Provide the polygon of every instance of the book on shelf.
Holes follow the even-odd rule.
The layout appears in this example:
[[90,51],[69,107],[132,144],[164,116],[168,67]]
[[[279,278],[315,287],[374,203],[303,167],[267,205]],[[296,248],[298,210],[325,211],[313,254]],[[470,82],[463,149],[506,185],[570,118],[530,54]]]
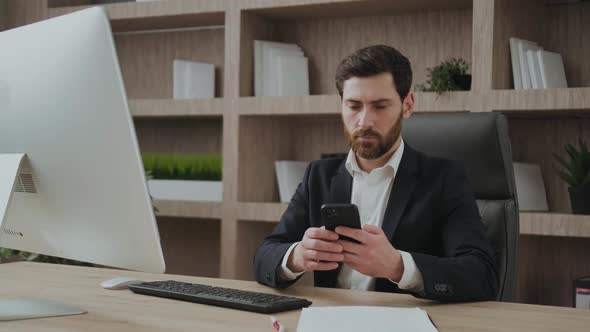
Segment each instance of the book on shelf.
[[537,52],[541,79],[543,88],[567,88],[567,83],[565,74],[565,70],[561,54],[547,51],[541,50]]
[[300,47],[294,44],[255,40],[254,43],[254,75],[255,87],[254,92],[256,96],[276,96],[309,95],[308,68],[308,63]]
[[282,160],[280,161],[275,161],[275,169],[280,198],[281,203],[288,203],[295,193],[299,184],[302,180],[306,169],[309,163],[302,161],[296,161]]
[[283,54],[294,54],[303,56],[303,53],[297,45],[277,42],[254,40],[254,56],[255,96],[261,96],[270,95],[270,84],[269,80],[271,76],[271,58],[279,53],[277,50],[281,50]]
[[523,89],[531,89],[532,87],[531,79],[527,57],[527,51],[535,51],[541,49],[537,44],[537,43],[521,39],[518,42],[518,51],[520,63],[521,77]]
[[582,277],[574,280],[574,308],[586,309],[586,310],[590,309],[590,276],[585,276],[587,277]]
[[545,187],[540,166],[536,164],[514,162],[513,165],[515,181],[519,208],[520,211],[549,211],[548,206]]
[[509,38],[513,79],[515,89],[536,89],[559,88],[566,88],[567,84],[563,60],[559,53],[551,52],[545,50],[535,42],[513,37]]
[[543,87],[538,59],[536,51],[529,50],[526,55],[527,55],[528,64],[530,77],[531,81],[531,85],[533,89],[542,89]]
[[509,39],[511,58],[512,71],[514,84],[514,89],[521,89],[523,88],[521,76],[520,59],[518,49],[518,43],[519,39],[513,37]]
[[173,64],[173,99],[180,99],[213,98],[215,91],[215,66],[211,64],[191,61],[174,59]]
[[277,84],[275,85],[276,91],[276,95],[281,96],[304,96],[309,95],[309,82],[308,71],[303,69],[308,69],[308,59],[304,57],[288,55],[285,55],[276,57],[277,67]]

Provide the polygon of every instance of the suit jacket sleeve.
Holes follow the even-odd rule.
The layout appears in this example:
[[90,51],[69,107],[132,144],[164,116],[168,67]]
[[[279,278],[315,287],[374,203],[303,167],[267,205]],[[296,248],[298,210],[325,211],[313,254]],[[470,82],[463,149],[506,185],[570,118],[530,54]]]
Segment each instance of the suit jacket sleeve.
[[415,263],[423,275],[424,287],[424,292],[420,297],[444,301],[470,301],[493,300],[498,290],[498,280],[493,251],[491,245],[485,236],[485,227],[481,221],[475,198],[464,172],[461,166],[453,165],[447,169],[442,191],[441,220],[441,242],[444,256],[440,257],[419,253],[412,253]]
[[254,259],[254,266],[256,279],[259,283],[278,288],[285,288],[296,282],[298,278],[290,281],[282,280],[278,274],[279,269],[283,257],[289,248],[293,243],[301,240],[305,232],[310,225],[308,212],[309,210],[309,179],[312,165],[310,164],[306,170],[302,181],[298,187],[279,223],[272,233],[261,244],[257,249]]

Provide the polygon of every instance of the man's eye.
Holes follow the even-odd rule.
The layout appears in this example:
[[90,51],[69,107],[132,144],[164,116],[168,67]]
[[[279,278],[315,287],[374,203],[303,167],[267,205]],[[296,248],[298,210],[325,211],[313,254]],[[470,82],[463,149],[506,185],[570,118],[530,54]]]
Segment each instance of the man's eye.
[[350,109],[354,111],[358,111],[361,110],[361,106],[359,105],[350,105],[349,108]]
[[377,105],[376,104],[375,109],[380,110],[382,110],[386,108],[388,106],[384,105]]

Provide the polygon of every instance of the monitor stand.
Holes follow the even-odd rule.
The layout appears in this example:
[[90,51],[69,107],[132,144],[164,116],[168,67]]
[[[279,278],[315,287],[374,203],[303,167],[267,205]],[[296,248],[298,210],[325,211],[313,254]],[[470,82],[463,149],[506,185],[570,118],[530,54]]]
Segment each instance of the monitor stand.
[[[11,320],[36,318],[61,316],[83,314],[87,312],[78,307],[71,305],[49,300],[37,299],[0,299],[0,321]],[[26,154],[0,154],[0,229],[5,220],[7,210],[14,190],[21,165],[26,162]]]
[[6,213],[10,203],[10,200],[14,191],[18,174],[22,163],[26,158],[26,154],[0,154],[0,227],[3,226]]
[[30,319],[36,318],[53,317],[73,315],[85,314],[87,312],[76,306],[50,300],[36,299],[0,299],[0,321],[4,321]]

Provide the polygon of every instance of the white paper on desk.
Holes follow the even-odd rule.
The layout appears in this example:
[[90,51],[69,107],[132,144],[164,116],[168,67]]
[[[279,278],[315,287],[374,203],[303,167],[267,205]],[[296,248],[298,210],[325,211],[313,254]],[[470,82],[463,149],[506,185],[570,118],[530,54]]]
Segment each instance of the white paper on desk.
[[299,321],[297,332],[328,332],[332,331],[336,332],[359,331],[367,332],[390,331],[435,332],[437,331],[425,311],[419,308],[404,308],[382,307],[356,306],[341,306],[337,307],[318,307],[304,308]]

